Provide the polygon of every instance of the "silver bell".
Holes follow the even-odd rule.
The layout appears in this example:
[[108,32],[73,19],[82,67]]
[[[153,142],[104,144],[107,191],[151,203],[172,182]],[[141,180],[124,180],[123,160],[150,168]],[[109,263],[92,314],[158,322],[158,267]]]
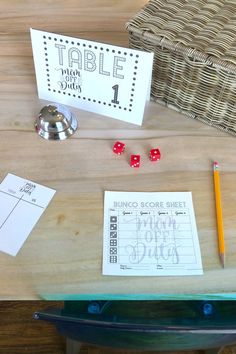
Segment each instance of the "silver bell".
[[39,135],[45,139],[50,140],[62,140],[66,139],[72,135],[73,135],[77,128],[77,119],[70,111],[67,107],[61,105],[56,103],[52,103],[42,108],[37,119],[36,118],[35,127],[36,131]]

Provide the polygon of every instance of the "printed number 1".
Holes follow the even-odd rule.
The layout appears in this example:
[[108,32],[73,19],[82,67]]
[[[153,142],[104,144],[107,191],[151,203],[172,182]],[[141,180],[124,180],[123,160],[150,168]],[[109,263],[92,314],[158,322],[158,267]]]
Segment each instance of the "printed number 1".
[[118,99],[117,101],[118,95],[119,84],[118,86],[117,84],[112,87],[112,88],[114,91],[114,98],[110,101],[115,104],[119,104],[119,103]]

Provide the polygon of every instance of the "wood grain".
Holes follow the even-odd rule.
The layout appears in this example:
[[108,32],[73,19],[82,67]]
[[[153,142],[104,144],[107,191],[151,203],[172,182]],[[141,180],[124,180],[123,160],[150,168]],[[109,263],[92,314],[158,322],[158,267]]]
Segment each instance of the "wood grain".
[[[65,354],[66,342],[64,337],[60,335],[52,324],[41,321],[37,321],[33,319],[33,313],[36,311],[42,311],[49,307],[63,308],[63,302],[31,301],[2,301],[0,304],[0,354],[21,354],[25,353],[36,354]],[[83,343],[79,354],[146,354],[151,353],[144,351],[130,351],[96,346]],[[164,353],[168,354],[204,354],[204,351],[173,351]],[[224,349],[221,354],[234,354],[236,351],[235,347],[229,346]],[[160,351],[152,351],[152,354],[160,354]]]
[[[52,324],[45,322],[33,320],[33,313],[36,311],[42,311],[49,307],[63,308],[63,302],[31,301],[2,301],[0,304],[0,354],[21,354],[25,353],[36,354],[65,354],[66,342],[65,338],[60,335]],[[95,346],[89,344],[83,343],[79,354],[150,354],[150,352],[144,351],[132,351]],[[165,352],[165,354],[204,354],[204,351],[177,351]],[[236,354],[236,346],[227,346],[221,350],[220,354]],[[152,354],[161,354],[161,351],[152,351]]]
[[63,354],[65,349],[65,338],[64,338],[58,334],[56,329],[53,325],[39,321],[33,320],[33,313],[39,310],[43,310],[50,306],[62,307],[64,305],[58,302],[54,303],[43,301],[23,301],[19,302],[3,301],[0,304],[0,354],[18,354],[28,353],[41,354]]
[[[29,33],[29,27],[120,45],[128,46],[128,34],[125,29],[125,23],[147,1],[70,0],[66,2],[58,0],[27,1],[27,6],[16,0],[10,1],[2,0],[0,19],[0,66],[1,70],[0,93],[1,114],[0,119],[0,180],[9,172],[56,189],[56,195],[17,256],[13,258],[0,252],[0,299],[35,299],[46,298],[55,299],[101,297],[109,298],[130,297],[155,298],[169,296],[176,298],[185,295],[198,298],[202,294],[220,294],[223,298],[234,297],[235,290],[236,246],[235,230],[236,196],[235,184],[236,176],[236,138],[152,102],[147,104],[142,127],[137,126],[72,108],[79,120],[79,129],[71,139],[61,142],[46,141],[37,136],[34,130],[34,120],[45,102],[38,101]],[[105,190],[138,191],[192,191],[204,270],[204,275],[199,277],[141,278],[106,277],[101,274],[103,226],[103,196]],[[212,162],[216,158],[221,166],[221,183],[226,245],[226,268],[222,271],[218,256],[212,173]],[[161,149],[162,159],[159,164],[151,164],[148,158],[148,149],[157,146]],[[118,138],[126,143],[126,154],[119,158],[112,153],[112,145]],[[137,170],[129,168],[128,160],[131,153],[141,153],[142,166]]]

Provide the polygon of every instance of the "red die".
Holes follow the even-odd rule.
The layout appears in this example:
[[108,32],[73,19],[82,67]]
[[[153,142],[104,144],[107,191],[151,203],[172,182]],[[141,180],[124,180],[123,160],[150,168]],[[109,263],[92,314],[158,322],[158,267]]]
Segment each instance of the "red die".
[[161,157],[160,150],[156,148],[152,149],[151,148],[149,155],[150,160],[152,161],[156,161],[160,160]]
[[113,152],[117,154],[120,154],[124,152],[125,148],[125,144],[121,142],[117,141],[117,143],[116,141],[113,147]]
[[130,166],[133,167],[137,168],[140,167],[140,155],[131,155],[130,158]]

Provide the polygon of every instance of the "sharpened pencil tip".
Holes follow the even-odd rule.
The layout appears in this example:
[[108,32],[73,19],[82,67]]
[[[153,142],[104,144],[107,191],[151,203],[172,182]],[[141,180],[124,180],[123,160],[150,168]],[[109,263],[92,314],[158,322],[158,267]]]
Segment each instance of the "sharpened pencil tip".
[[225,267],[225,254],[221,253],[220,252],[220,256],[219,254],[220,258],[221,264],[224,269]]

